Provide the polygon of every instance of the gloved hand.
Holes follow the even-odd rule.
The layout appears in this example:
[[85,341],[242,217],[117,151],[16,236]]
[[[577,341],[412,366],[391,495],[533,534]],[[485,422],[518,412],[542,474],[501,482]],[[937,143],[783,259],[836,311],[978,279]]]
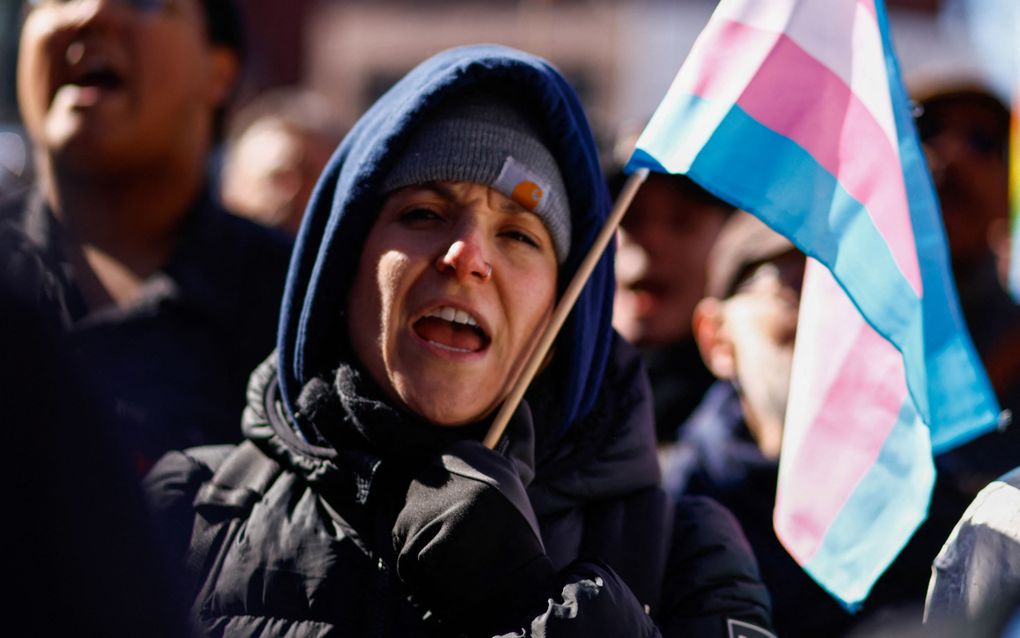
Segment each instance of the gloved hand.
[[555,572],[543,548],[533,510],[512,461],[474,441],[457,441],[415,477],[408,488],[405,504],[397,517],[393,532],[397,574],[411,590],[413,600],[435,614],[439,621],[460,632],[489,635],[526,626],[534,616],[542,612],[554,584]]

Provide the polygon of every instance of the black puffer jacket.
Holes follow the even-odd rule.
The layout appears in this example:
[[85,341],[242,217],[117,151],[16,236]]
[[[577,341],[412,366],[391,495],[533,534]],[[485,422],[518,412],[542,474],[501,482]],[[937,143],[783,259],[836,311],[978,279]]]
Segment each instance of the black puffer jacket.
[[[275,367],[271,359],[252,376],[244,426],[249,442],[278,465],[267,470],[275,477],[255,494],[256,477],[248,476],[240,485],[209,481],[232,448],[205,448],[168,455],[152,470],[147,483],[163,527],[182,560],[196,560],[195,551],[186,556],[196,510],[201,520],[214,522],[239,517],[235,528],[196,570],[197,614],[212,636],[413,636],[448,635],[441,624],[422,619],[422,610],[409,603],[410,592],[395,575],[390,535],[396,513],[392,502],[403,497],[406,459],[390,463],[363,449],[318,447],[301,442],[282,416],[275,395]],[[543,463],[527,489],[547,554],[558,574],[545,609],[516,623],[529,636],[680,636],[728,636],[732,622],[769,626],[768,597],[738,526],[724,509],[705,499],[682,499],[675,514],[658,486],[649,395],[638,356],[620,340],[607,367],[607,392],[601,399],[582,436],[567,437],[557,449],[555,463]],[[526,440],[529,420],[518,415],[513,424],[518,437]],[[505,450],[527,465],[528,449]]]

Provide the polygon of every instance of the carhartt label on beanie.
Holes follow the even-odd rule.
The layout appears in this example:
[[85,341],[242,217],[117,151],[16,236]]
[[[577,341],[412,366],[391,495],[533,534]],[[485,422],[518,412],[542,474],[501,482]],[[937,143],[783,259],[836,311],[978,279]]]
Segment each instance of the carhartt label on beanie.
[[489,186],[540,217],[552,238],[558,262],[563,263],[570,249],[571,220],[566,191],[557,163],[532,126],[521,114],[494,96],[475,95],[442,108],[422,123],[410,139],[406,149],[383,183],[383,192],[389,192],[408,185],[439,181],[469,181]]
[[527,167],[510,156],[506,160],[500,173],[490,187],[505,195],[523,207],[540,215],[548,214],[549,204],[549,198],[545,196],[552,188],[550,184],[534,173]]

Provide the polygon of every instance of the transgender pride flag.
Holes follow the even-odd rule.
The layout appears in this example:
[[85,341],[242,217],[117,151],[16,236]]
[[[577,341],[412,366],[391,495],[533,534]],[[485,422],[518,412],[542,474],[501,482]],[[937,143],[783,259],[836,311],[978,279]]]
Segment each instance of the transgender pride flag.
[[994,427],[1000,411],[963,324],[948,262],[940,214],[905,98],[881,0],[722,0],[637,144],[628,168],[687,174],[711,192],[755,214],[798,246],[810,259],[803,289],[790,401],[784,435],[775,518],[777,534],[794,557],[825,588],[851,609],[859,604],[926,515],[934,473],[931,453],[948,449]]

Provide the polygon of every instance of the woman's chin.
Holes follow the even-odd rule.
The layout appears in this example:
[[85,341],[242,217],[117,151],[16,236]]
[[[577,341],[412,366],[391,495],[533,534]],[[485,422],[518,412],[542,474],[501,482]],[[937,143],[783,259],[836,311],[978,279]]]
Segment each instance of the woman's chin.
[[497,406],[494,402],[482,403],[475,400],[459,402],[456,397],[452,397],[448,394],[434,393],[430,397],[446,396],[451,398],[441,404],[433,400],[417,401],[409,397],[403,401],[408,409],[422,418],[439,427],[452,428],[463,426],[479,422],[492,414]]

